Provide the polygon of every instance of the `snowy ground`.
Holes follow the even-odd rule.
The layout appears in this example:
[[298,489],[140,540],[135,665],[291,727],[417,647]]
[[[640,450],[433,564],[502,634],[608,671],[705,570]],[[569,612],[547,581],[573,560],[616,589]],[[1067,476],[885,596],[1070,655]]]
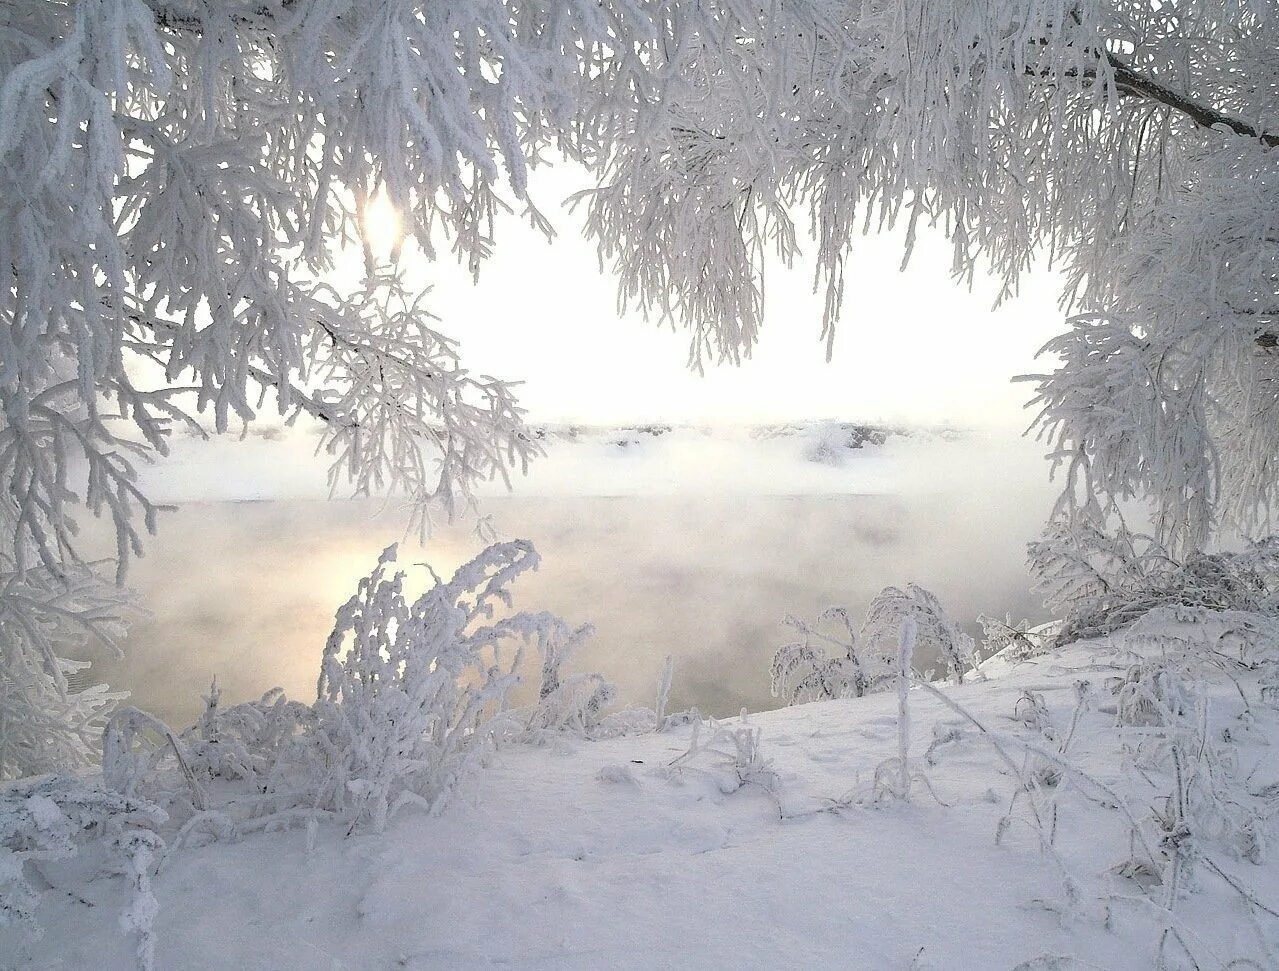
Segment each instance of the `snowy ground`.
[[[921,689],[911,692],[912,762],[926,777],[905,801],[840,802],[851,791],[867,796],[876,767],[896,752],[897,699],[893,693],[806,705],[749,718],[779,779],[775,794],[741,780],[725,738],[687,758],[692,728],[597,742],[564,739],[546,747],[508,747],[439,818],[405,812],[380,836],[322,828],[311,852],[300,830],[183,850],[157,879],[160,968],[684,968],[803,967],[892,968],[1153,968],[1163,927],[1162,886],[1113,871],[1132,856],[1124,815],[1088,785],[1062,781],[1040,796],[1058,805],[1055,850],[1043,851],[1022,799],[1000,844],[995,835],[1019,782],[973,725]],[[1117,729],[1111,684],[1134,658],[1116,656],[1115,645],[1089,644],[1014,665],[988,661],[989,680],[944,690],[1014,752],[1022,741],[1060,750],[1082,680],[1093,686],[1067,753],[1072,763],[1117,791],[1144,825],[1163,804],[1170,778],[1152,761],[1128,771],[1150,729]],[[1195,835],[1203,856],[1172,919],[1199,967],[1272,967],[1243,898],[1211,866],[1251,889],[1260,908],[1279,904],[1279,866],[1244,862],[1219,832]],[[0,965],[104,969],[133,967],[132,945],[117,928],[124,886],[73,861],[45,870],[54,886],[39,911],[47,937],[31,946],[0,935]],[[1279,787],[1279,711],[1260,703],[1256,676],[1234,672],[1251,713],[1229,677],[1207,678],[1209,756],[1272,818]],[[1026,690],[1040,695],[1052,727],[1047,735],[1027,723]],[[925,760],[936,726],[961,733]],[[1271,947],[1278,943],[1276,920],[1254,909]],[[1193,967],[1178,947],[1168,948],[1169,967]]]

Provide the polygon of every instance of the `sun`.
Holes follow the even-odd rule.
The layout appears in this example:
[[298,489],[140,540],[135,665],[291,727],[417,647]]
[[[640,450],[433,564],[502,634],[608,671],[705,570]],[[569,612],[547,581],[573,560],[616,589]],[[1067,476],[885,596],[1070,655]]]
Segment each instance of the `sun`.
[[379,192],[370,197],[363,210],[361,221],[361,232],[365,243],[376,256],[393,258],[397,255],[405,235],[400,214],[384,192]]

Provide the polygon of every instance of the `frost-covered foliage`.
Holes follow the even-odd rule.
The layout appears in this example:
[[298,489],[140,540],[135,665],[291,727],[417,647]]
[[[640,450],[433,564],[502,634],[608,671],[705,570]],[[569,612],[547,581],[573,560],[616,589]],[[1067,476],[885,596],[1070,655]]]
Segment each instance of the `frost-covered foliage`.
[[[106,686],[76,684],[91,663],[74,657],[94,648],[116,651],[116,640],[123,631],[122,612],[127,606],[128,595],[95,576],[88,567],[70,566],[58,575],[39,565],[21,571],[0,568],[0,780],[44,773],[61,768],[83,768],[96,761],[102,732],[110,713],[122,695],[108,691]],[[0,549],[0,566],[13,564]]]
[[962,683],[964,676],[976,666],[975,646],[972,638],[963,632],[947,614],[935,595],[915,584],[909,584],[905,590],[888,586],[870,602],[862,630],[862,640],[895,658],[903,620],[913,618],[916,628],[915,649],[938,656],[946,666],[948,674],[956,684]]
[[[491,545],[445,580],[431,572],[433,583],[417,597],[410,595],[407,575],[394,569],[398,548],[390,546],[337,615],[323,654],[315,704],[303,705],[274,688],[257,700],[224,708],[216,681],[205,698],[205,710],[193,726],[178,734],[152,715],[132,708],[120,708],[106,724],[102,776],[122,796],[144,795],[165,806],[182,824],[170,850],[192,837],[229,835],[335,817],[351,829],[367,825],[379,831],[398,810],[410,804],[437,813],[497,743],[542,741],[556,734],[593,738],[652,731],[685,719],[644,708],[606,712],[615,689],[599,674],[567,674],[562,668],[591,630],[588,624],[575,628],[548,612],[512,612],[511,584],[541,561],[530,542],[518,540]],[[521,680],[522,658],[531,649],[540,660],[541,680],[535,702],[524,708],[509,708],[507,695]],[[669,694],[669,664],[658,696]]]
[[325,648],[312,727],[294,741],[278,761],[270,784],[278,803],[285,800],[337,814],[354,825],[365,821],[379,831],[399,808],[414,804],[436,813],[481,760],[491,739],[483,726],[500,709],[508,691],[518,682],[517,670],[525,641],[559,632],[562,622],[548,614],[515,613],[495,619],[495,608],[511,606],[510,583],[538,565],[539,556],[527,541],[495,544],[458,569],[448,581],[439,580],[414,600],[405,595],[405,574],[387,572],[397,555],[394,545],[384,552],[375,570],[360,582],[358,593],[341,608]]
[[[129,798],[138,795],[146,788],[148,795],[162,800],[167,807],[173,808],[175,798],[180,798],[185,811],[204,811],[209,803],[203,785],[192,767],[192,760],[185,746],[169,726],[152,714],[132,707],[122,707],[116,711],[108,721],[103,734],[102,776],[107,785]],[[179,771],[177,789],[159,790],[154,786],[156,769],[170,754],[175,760]]]
[[978,616],[978,622],[982,628],[984,637],[980,654],[986,658],[1000,653],[1008,661],[1017,661],[1045,653],[1052,639],[1051,627],[1032,627],[1026,619],[1014,622],[1011,615],[1006,615],[1004,619],[993,618],[983,614]]
[[134,892],[126,911],[120,917],[124,932],[138,934],[139,967],[149,970],[153,965],[155,899],[150,887],[149,870],[154,852],[164,844],[154,829],[167,820],[165,812],[155,804],[76,777],[44,775],[0,785],[0,925],[21,924],[35,937],[42,932],[33,915],[46,881],[39,869],[41,862],[65,859],[76,855],[82,844],[95,837],[110,845],[130,877]]
[[545,632],[539,634],[536,642],[542,661],[537,701],[530,706],[508,710],[496,730],[500,738],[506,741],[540,744],[566,736],[589,739],[602,739],[660,731],[701,718],[696,710],[671,713],[668,709],[674,667],[672,657],[666,657],[660,676],[654,708],[639,706],[607,710],[616,701],[617,687],[599,672],[563,673],[562,666],[569,661],[576,649],[594,630],[589,624],[574,629],[555,617]]
[[215,678],[205,699],[206,707],[196,724],[182,733],[181,738],[192,770],[198,777],[245,781],[254,783],[265,782],[280,757],[298,734],[314,726],[315,714],[312,708],[286,698],[281,688],[270,689],[259,700],[222,708],[221,693]]
[[770,668],[771,690],[774,697],[781,697],[789,704],[847,696],[860,697],[881,684],[890,675],[884,654],[867,651],[865,643],[860,642],[846,610],[841,607],[829,607],[818,616],[818,624],[825,623],[834,630],[830,633],[789,615],[783,623],[797,632],[800,639],[782,646],[774,655]]
[[[429,253],[446,241],[475,269],[490,249],[492,217],[505,195],[524,200],[529,163],[551,141],[573,148],[572,126],[593,90],[611,39],[655,37],[654,25],[636,2],[490,0],[461,4],[266,1],[217,5],[111,0],[58,1],[6,5],[0,49],[0,188],[5,286],[0,288],[0,399],[4,404],[0,459],[23,508],[16,530],[49,556],[73,536],[67,516],[77,500],[109,514],[119,529],[122,559],[138,545],[133,513],[153,510],[133,483],[133,459],[164,450],[171,430],[207,410],[217,430],[257,417],[264,388],[282,413],[321,417],[336,473],[362,492],[392,480],[419,496],[455,503],[475,480],[503,474],[533,452],[507,384],[473,376],[459,366],[455,344],[432,327],[418,291],[370,267],[368,290],[341,294],[322,281],[337,241],[361,237],[363,207],[374,192],[386,193],[408,231]],[[131,447],[120,447],[114,417],[129,427]],[[68,467],[71,456],[83,460],[86,477]]]
[[[1168,117],[1152,112],[1143,123],[1143,136],[1161,154],[1133,153],[1134,192],[1128,229],[1111,248],[1112,264],[1103,270],[1091,268],[1084,303],[1091,311],[1072,319],[1070,330],[1043,349],[1061,360],[1056,372],[1039,380],[1040,425],[1068,475],[1063,504],[1077,504],[1098,493],[1114,498],[1138,494],[1154,501],[1156,535],[1173,550],[1201,548],[1221,521],[1254,532],[1270,526],[1279,484],[1274,458],[1278,444],[1279,396],[1275,394],[1279,316],[1275,270],[1279,263],[1279,170],[1274,135],[1267,141],[1215,131],[1180,151],[1172,150]],[[1230,39],[1231,61],[1240,56],[1238,81],[1231,84],[1246,111],[1262,76],[1275,72],[1279,17],[1268,3],[1267,52]],[[1140,184],[1156,178],[1172,182],[1154,192],[1158,200],[1142,201]]]
[[657,770],[655,774],[677,780],[689,772],[704,773],[713,777],[720,792],[727,796],[747,787],[757,788],[776,801],[781,785],[781,780],[770,759],[763,754],[762,730],[749,724],[744,710],[738,725],[733,726],[712,718],[703,722],[699,717],[692,720],[693,728],[687,750]]
[[1279,36],[1279,11],[1271,1],[1201,0],[1169,6],[1134,0],[997,0],[993,3],[813,0],[783,4],[698,4],[731,30],[699,30],[699,44],[673,49],[683,68],[613,144],[600,189],[587,197],[589,228],[622,277],[623,297],[690,321],[694,356],[736,360],[755,344],[762,320],[764,263],[770,250],[789,261],[797,251],[796,207],[807,208],[827,295],[827,339],[840,309],[843,273],[859,229],[906,222],[908,249],[920,222],[939,224],[954,242],[954,274],[970,280],[985,261],[1012,294],[1038,251],[1066,272],[1064,302],[1078,311],[1069,333],[1047,348],[1063,358],[1057,371],[1037,377],[1041,427],[1070,471],[1066,501],[1144,493],[1157,499],[1161,539],[1195,546],[1222,518],[1252,523],[1276,496],[1275,345],[1279,133],[1270,118]]
[[[1076,679],[1072,706],[1054,711],[1046,693],[1024,689],[1011,711],[1012,731],[985,723],[929,682],[917,683],[962,718],[961,727],[934,731],[934,748],[979,742],[992,748],[1014,786],[1006,813],[999,820],[994,838],[1001,843],[1021,828],[1031,832],[1061,879],[1061,899],[1034,902],[1071,920],[1099,913],[1108,930],[1121,910],[1141,911],[1154,919],[1153,966],[1162,969],[1212,966],[1268,967],[1274,964],[1273,931],[1261,922],[1279,915],[1252,891],[1247,867],[1264,865],[1275,833],[1274,787],[1253,782],[1258,765],[1243,766],[1238,742],[1266,747],[1274,713],[1258,710],[1266,703],[1265,680],[1256,676],[1275,660],[1276,624],[1260,637],[1238,641],[1235,616],[1202,608],[1164,608],[1154,610],[1112,639],[1117,650],[1085,670],[1111,675],[1100,680]],[[1181,916],[1186,898],[1204,888],[1207,880],[1220,880],[1249,916],[1249,930],[1230,944],[1234,953],[1264,956],[1263,964],[1250,957],[1223,962]],[[1062,822],[1073,814],[1099,809],[1111,819],[1108,826],[1088,826],[1086,840],[1110,850],[1116,861],[1106,874],[1130,883],[1092,899],[1085,891],[1075,842],[1082,834]],[[1228,687],[1212,711],[1208,689]],[[1089,737],[1088,753],[1078,751],[1080,737]]]
[[1279,616],[1279,538],[1271,537],[1248,543],[1242,551],[1213,553],[1192,552],[1177,557],[1151,536],[1132,532],[1120,521],[1107,530],[1085,518],[1054,520],[1043,538],[1029,546],[1030,567],[1048,607],[1064,619],[1054,638],[1057,643],[1104,635],[1124,627],[1157,607],[1181,607],[1254,614],[1259,618]]
[[[653,84],[631,43],[657,39],[657,23],[633,0],[483,0],[461,4],[229,0],[219,4],[160,0],[36,0],[0,6],[0,517],[0,585],[13,573],[25,584],[35,568],[57,581],[79,564],[76,511],[83,506],[114,524],[119,574],[155,525],[156,508],[136,485],[136,463],[165,454],[176,429],[199,434],[255,420],[264,408],[320,420],[323,449],[333,457],[332,484],[362,494],[393,487],[421,503],[420,513],[468,504],[476,481],[505,478],[539,452],[507,382],[470,373],[423,303],[424,285],[406,283],[366,251],[366,283],[340,293],[326,280],[339,245],[363,238],[365,206],[378,192],[390,199],[407,231],[428,254],[450,248],[475,271],[491,249],[493,216],[511,200],[544,225],[526,197],[527,169],[552,144],[578,156],[588,152],[617,101],[648,97]],[[50,700],[43,718],[65,737],[84,715],[67,697],[59,662],[38,656],[27,642],[6,640],[6,667],[33,701]],[[31,603],[18,597],[1,608],[29,626],[40,623]],[[64,742],[37,742],[50,754]]]
[[366,824],[379,831],[398,810],[412,804],[437,813],[480,762],[506,724],[500,718],[508,691],[519,682],[518,665],[528,644],[563,652],[566,632],[581,638],[589,629],[570,632],[562,620],[547,613],[511,613],[510,583],[539,564],[538,554],[526,540],[492,545],[445,580],[432,573],[434,582],[417,598],[408,593],[406,574],[394,570],[398,548],[390,546],[350,600],[339,609],[323,653],[315,703],[309,706],[288,699],[276,688],[259,700],[224,708],[216,681],[211,687],[199,720],[179,735],[148,713],[125,707],[112,716],[105,734],[103,777],[122,795],[144,794],[162,803],[182,823],[170,849],[195,836],[219,837],[330,818],[341,820],[350,830]]
[[818,622],[830,622],[832,634],[790,616],[783,623],[800,633],[800,640],[783,645],[774,655],[770,669],[772,694],[792,705],[806,701],[859,696],[899,683],[903,622],[911,620],[910,663],[914,664],[917,648],[927,656],[940,658],[956,683],[961,683],[965,674],[977,665],[973,639],[958,628],[932,593],[912,583],[904,590],[887,586],[870,602],[860,633],[855,632],[845,607],[829,607],[819,615]]
[[596,729],[604,715],[604,711],[615,699],[616,687],[597,672],[564,675],[562,667],[571,657],[575,650],[594,631],[588,624],[573,630],[560,620],[548,628],[541,640],[542,665],[537,702],[529,712],[521,727],[523,731],[533,735],[543,732],[557,733],[566,731],[586,736]]
[[[0,922],[30,923],[42,888],[26,869],[42,859],[64,859],[90,838],[112,854],[131,889],[131,900],[120,920],[125,932],[138,935],[138,966],[149,969],[154,961],[153,921],[159,907],[150,882],[174,852],[195,842],[238,838],[252,832],[305,824],[311,841],[320,820],[339,820],[349,833],[361,825],[380,831],[398,810],[409,805],[438,813],[498,741],[539,741],[552,733],[599,737],[654,730],[681,719],[644,709],[604,713],[613,688],[598,675],[565,674],[561,668],[591,628],[572,628],[551,613],[512,612],[511,583],[541,562],[530,542],[520,540],[492,545],[445,580],[432,573],[434,583],[415,599],[407,592],[404,572],[393,572],[397,547],[388,548],[352,598],[339,609],[324,651],[314,705],[303,705],[274,688],[256,701],[224,707],[216,680],[205,698],[205,709],[194,725],[179,734],[153,715],[130,706],[116,709],[103,727],[101,784],[63,776],[32,777],[0,787]],[[507,709],[507,694],[519,681],[520,657],[532,645],[543,661],[539,699],[527,709]],[[660,706],[669,693],[671,668],[667,663],[659,690]],[[763,772],[767,768],[753,756],[745,761],[743,772]]]
[[[1231,877],[1218,861],[1222,856],[1256,866],[1265,864],[1274,831],[1273,792],[1251,786],[1233,745],[1236,735],[1246,735],[1257,721],[1253,702],[1264,702],[1264,696],[1251,699],[1239,680],[1273,659],[1279,624],[1272,624],[1261,638],[1239,642],[1232,657],[1219,649],[1239,633],[1230,615],[1193,608],[1164,608],[1151,611],[1131,628],[1126,638],[1138,654],[1128,668],[1108,682],[1117,730],[1127,736],[1126,763],[1148,779],[1151,773],[1162,773],[1165,790],[1152,807],[1147,822],[1158,848],[1156,877],[1162,889],[1162,904],[1171,915],[1182,897],[1200,888],[1202,870],[1224,879],[1243,899],[1245,908],[1258,906],[1245,882]],[[1203,684],[1222,672],[1233,681],[1243,708],[1233,723],[1214,731]],[[1158,946],[1160,967],[1175,954],[1193,953],[1193,942],[1171,921]],[[1125,871],[1140,878],[1144,874],[1138,862]]]
[[263,406],[320,419],[335,478],[361,494],[391,485],[451,511],[469,502],[475,481],[506,476],[538,452],[508,383],[467,372],[452,341],[431,322],[420,290],[381,268],[366,245],[367,285],[339,293],[324,281],[336,242],[362,238],[368,200],[383,192],[427,255],[451,248],[476,273],[493,246],[494,213],[511,204],[548,229],[526,194],[528,169],[553,150],[593,169],[600,185],[583,197],[588,231],[620,276],[620,299],[687,321],[693,362],[741,359],[758,341],[766,254],[798,252],[793,212],[808,208],[832,340],[853,238],[871,224],[938,222],[954,241],[954,273],[970,279],[984,256],[1012,292],[1037,251],[1066,265],[1073,330],[1050,347],[1063,363],[1038,381],[1041,427],[1068,468],[1066,504],[1142,492],[1156,498],[1160,540],[1173,549],[1197,547],[1218,521],[1261,522],[1279,489],[1274,392],[1279,135],[1268,129],[1279,27],[1272,0],[1196,0],[1169,8],[1139,0],[941,0],[788,0],[478,0],[466,3],[238,0],[212,6],[187,0],[33,0],[0,9],[0,474],[0,523],[18,576],[39,564],[56,580],[77,557],[75,510],[84,505],[113,522],[121,571],[155,521],[155,508],[136,485],[135,463],[167,452],[170,434],[207,414],[215,431],[256,419]]

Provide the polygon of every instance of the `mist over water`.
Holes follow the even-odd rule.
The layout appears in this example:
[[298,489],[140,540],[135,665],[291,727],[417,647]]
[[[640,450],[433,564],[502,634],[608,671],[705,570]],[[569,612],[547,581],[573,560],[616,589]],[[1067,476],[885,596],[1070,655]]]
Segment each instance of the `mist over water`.
[[[621,703],[652,705],[661,666],[668,653],[676,659],[672,703],[718,716],[778,706],[769,689],[768,661],[789,633],[779,623],[787,613],[810,619],[829,604],[844,604],[858,620],[870,598],[886,585],[916,582],[931,589],[971,634],[979,612],[1045,619],[1024,568],[1024,543],[1035,534],[1047,507],[1049,488],[1042,466],[953,450],[943,459],[927,451],[896,468],[903,486],[896,494],[537,496],[488,499],[484,507],[503,538],[529,538],[544,558],[540,571],[522,576],[513,587],[517,609],[552,610],[574,624],[590,621],[597,631],[574,658],[572,669],[598,671],[617,684]],[[374,502],[281,499],[272,501],[187,503],[164,518],[160,536],[129,576],[151,614],[133,623],[124,660],[95,663],[95,674],[132,693],[131,702],[179,725],[191,722],[215,674],[226,705],[251,698],[276,685],[301,701],[313,700],[319,660],[336,608],[349,597],[385,546],[402,538],[403,522]],[[468,524],[438,529],[425,546],[402,542],[399,564],[423,584],[427,575],[411,565],[425,561],[445,575],[484,546]]]

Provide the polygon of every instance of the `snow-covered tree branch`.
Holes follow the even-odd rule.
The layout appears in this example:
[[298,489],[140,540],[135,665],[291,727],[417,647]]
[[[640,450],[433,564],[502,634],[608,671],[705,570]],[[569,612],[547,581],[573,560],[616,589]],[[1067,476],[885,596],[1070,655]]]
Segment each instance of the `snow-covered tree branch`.
[[599,189],[588,196],[589,228],[622,276],[623,295],[691,322],[694,356],[734,360],[750,351],[762,323],[765,251],[789,261],[797,251],[793,213],[807,208],[817,245],[817,273],[828,289],[825,335],[831,341],[842,299],[842,274],[858,231],[903,221],[909,248],[921,223],[939,226],[953,241],[953,272],[970,281],[983,263],[1003,279],[1006,297],[1036,259],[1062,267],[1068,283],[1062,302],[1076,313],[1070,335],[1047,348],[1062,359],[1057,371],[1039,377],[1040,424],[1059,460],[1074,464],[1080,499],[1151,495],[1159,508],[1158,531],[1173,545],[1195,547],[1219,524],[1261,527],[1274,498],[1276,247],[1274,186],[1279,174],[1273,92],[1279,11],[1274,3],[1221,0],[1151,4],[1116,0],[974,3],[897,0],[844,4],[790,3],[768,21],[751,21],[742,5],[725,4],[738,18],[720,34],[702,34],[658,102],[643,105],[629,127],[638,137],[616,139]]

